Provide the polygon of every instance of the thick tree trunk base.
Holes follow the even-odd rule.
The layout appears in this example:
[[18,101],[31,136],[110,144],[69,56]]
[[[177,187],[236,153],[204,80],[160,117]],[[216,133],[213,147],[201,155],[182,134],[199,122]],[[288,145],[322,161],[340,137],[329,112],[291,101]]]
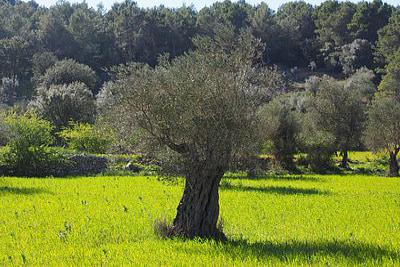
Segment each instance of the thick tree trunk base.
[[217,226],[219,211],[219,185],[224,173],[223,171],[207,170],[199,170],[193,174],[187,177],[183,195],[177,209],[177,214],[172,225],[168,231],[168,235],[172,237],[176,236],[189,239],[199,238],[206,239],[213,239],[222,241],[226,240],[226,236],[223,233],[221,227]]
[[343,151],[342,155],[342,159],[340,164],[339,167],[345,169],[350,169],[348,163],[349,162],[348,151]]
[[395,154],[391,154],[390,157],[390,165],[389,176],[392,177],[398,177],[399,175],[399,167],[397,159],[397,155]]
[[177,237],[187,239],[193,239],[197,238],[204,239],[210,239],[218,241],[225,242],[228,240],[222,230],[217,228],[213,233],[205,235],[192,235],[185,231],[183,227],[178,225],[173,225],[168,229],[167,234],[167,238],[172,238]]

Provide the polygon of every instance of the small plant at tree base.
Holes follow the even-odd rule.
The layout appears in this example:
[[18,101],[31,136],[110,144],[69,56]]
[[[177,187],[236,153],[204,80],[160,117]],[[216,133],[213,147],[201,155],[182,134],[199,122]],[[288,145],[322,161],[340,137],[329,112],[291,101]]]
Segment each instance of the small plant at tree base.
[[170,232],[171,224],[164,218],[162,219],[157,219],[153,224],[153,228],[156,235],[161,238],[168,238],[172,236],[170,236]]

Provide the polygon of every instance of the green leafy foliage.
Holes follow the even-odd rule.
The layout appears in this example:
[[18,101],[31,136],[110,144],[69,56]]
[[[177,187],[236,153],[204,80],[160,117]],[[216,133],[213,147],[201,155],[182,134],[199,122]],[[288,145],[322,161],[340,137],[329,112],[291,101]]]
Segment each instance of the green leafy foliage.
[[44,87],[48,88],[52,85],[67,85],[79,82],[84,84],[93,91],[95,88],[97,78],[95,73],[89,66],[81,64],[71,59],[59,61],[54,64],[54,65],[47,69],[43,76],[39,78],[39,83]]
[[379,32],[379,38],[377,44],[377,49],[379,53],[383,58],[386,63],[389,63],[392,59],[394,54],[396,53],[400,46],[400,11],[396,11],[391,16],[388,24],[382,28]]
[[378,88],[379,89],[379,93],[384,95],[393,97],[399,100],[400,100],[400,47],[399,49],[393,56],[391,61],[387,66],[385,70],[386,73],[383,78]]
[[59,135],[68,145],[69,148],[74,150],[83,151],[91,153],[95,153],[99,154],[106,153],[110,147],[112,142],[112,134],[109,130],[105,129],[99,129],[89,124],[85,123],[71,123],[70,127],[60,132]]
[[378,97],[373,102],[368,113],[368,119],[365,134],[365,141],[369,148],[375,151],[383,151],[389,154],[391,158],[390,167],[395,169],[391,169],[391,175],[396,176],[398,175],[398,171],[397,156],[400,151],[400,103],[395,99],[388,97]]
[[302,150],[307,153],[306,159],[309,166],[312,171],[319,173],[323,173],[328,171],[333,168],[333,162],[332,158],[333,154],[336,150],[335,145],[335,137],[330,132],[322,130],[319,128],[311,114],[307,114],[302,118],[303,122],[302,123],[303,127],[300,138],[301,138]]
[[290,171],[294,171],[296,168],[293,161],[294,155],[297,151],[299,147],[300,123],[297,114],[292,109],[288,102],[289,98],[287,97],[280,97],[282,98],[277,98],[261,109],[260,114],[262,136],[265,137],[266,141],[271,144],[270,151],[274,156],[275,160],[284,168]]
[[10,140],[7,145],[3,150],[0,157],[0,164],[5,173],[24,176],[44,176],[49,174],[52,167],[56,165],[62,160],[59,154],[54,151],[50,148],[54,141],[52,134],[53,127],[50,122],[44,120],[33,114],[18,115],[12,114],[5,119],[5,123],[8,127],[10,132]]
[[49,88],[41,87],[37,89],[37,94],[34,99],[30,103],[30,108],[45,118],[49,120],[59,129],[68,125],[69,121],[82,122],[93,122],[95,115],[95,100],[92,93],[85,84],[79,82],[75,82],[70,84],[52,85]]
[[347,88],[342,84],[333,79],[325,78],[320,84],[320,89],[317,93],[316,96],[311,99],[310,113],[313,123],[318,131],[323,131],[328,133],[334,137],[334,142],[337,150],[341,151],[344,155],[343,162],[343,167],[347,166],[347,151],[360,144],[363,128],[363,123],[365,120],[365,106],[362,100],[362,96],[357,87],[351,88]]
[[346,75],[350,75],[356,72],[359,68],[366,67],[372,69],[373,65],[373,51],[371,45],[368,40],[360,39],[355,39],[352,43],[342,46],[341,50],[339,54],[339,61],[341,65],[343,73]]

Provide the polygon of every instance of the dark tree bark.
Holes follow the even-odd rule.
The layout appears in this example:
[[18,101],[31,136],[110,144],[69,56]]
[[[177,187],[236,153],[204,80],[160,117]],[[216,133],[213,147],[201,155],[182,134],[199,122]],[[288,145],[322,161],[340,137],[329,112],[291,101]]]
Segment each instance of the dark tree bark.
[[225,240],[226,238],[220,229],[218,229],[217,224],[219,213],[219,185],[224,173],[222,170],[209,170],[200,170],[189,175],[187,175],[185,187],[183,195],[177,209],[177,214],[174,220],[170,233],[171,236],[180,236],[191,239],[196,237],[205,238],[210,238],[220,240]]
[[397,156],[398,152],[395,153],[391,152],[390,155],[390,167],[389,176],[394,177],[400,176],[399,175],[399,167],[397,159]]
[[345,148],[342,152],[342,158],[341,162],[340,167],[344,168],[348,168],[348,161],[349,159],[348,154],[348,150],[346,149]]

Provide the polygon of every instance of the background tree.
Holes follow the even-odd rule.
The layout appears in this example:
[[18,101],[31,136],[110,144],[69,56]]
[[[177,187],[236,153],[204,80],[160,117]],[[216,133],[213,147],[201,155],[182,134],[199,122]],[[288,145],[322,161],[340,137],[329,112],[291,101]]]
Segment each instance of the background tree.
[[19,37],[12,37],[12,38],[0,40],[0,62],[3,62],[0,66],[0,71],[3,77],[10,77],[12,90],[15,97],[17,96],[17,90],[18,76],[23,76],[30,66],[29,62],[29,58],[28,43],[23,38]]
[[78,82],[74,82],[70,84],[56,85],[51,85],[48,87],[39,87],[37,90],[37,94],[30,104],[30,107],[34,109],[39,114],[50,121],[59,129],[68,126],[70,121],[79,122],[93,122],[95,115],[95,101],[93,95],[89,89],[85,84]]
[[296,167],[294,163],[294,154],[298,151],[299,144],[300,124],[296,115],[289,103],[289,98],[286,96],[277,98],[261,109],[259,116],[261,121],[262,128],[261,129],[263,138],[268,142],[268,146],[280,166],[289,171],[296,171]]
[[214,29],[218,24],[227,25],[232,25],[236,32],[239,32],[240,30],[249,26],[250,14],[252,10],[251,6],[244,1],[233,2],[229,1],[215,2],[211,7],[206,7],[201,10],[200,11],[197,18],[197,23],[200,33],[206,35],[212,36],[215,32]]
[[390,96],[400,101],[400,48],[393,56],[390,63],[387,66],[385,70],[385,74],[379,86],[379,92],[385,95]]
[[138,39],[142,38],[140,31],[140,27],[142,23],[144,16],[144,11],[139,8],[135,2],[128,0],[121,3],[117,3],[113,5],[111,9],[106,15],[107,20],[109,24],[112,28],[114,32],[116,43],[120,51],[123,63],[135,61],[136,57]]
[[68,31],[67,27],[69,18],[72,12],[72,8],[69,3],[66,2],[51,8],[50,10],[40,17],[37,34],[40,43],[42,47],[51,52],[55,54],[59,59],[66,58],[73,58],[76,51],[78,51],[79,47],[71,32]]
[[342,46],[350,41],[350,33],[347,27],[351,20],[355,11],[355,5],[349,2],[339,2],[335,0],[330,0],[324,2],[315,9],[314,15],[316,28],[317,40],[319,45],[322,58],[327,67],[333,70],[337,70],[338,66],[338,58],[337,51]]
[[18,86],[18,81],[16,81],[16,82],[9,78],[4,77],[4,78],[1,79],[0,88],[0,104],[4,104],[7,105],[12,106],[16,101],[15,87]]
[[357,4],[356,10],[353,16],[351,22],[347,26],[353,39],[363,39],[368,40],[371,44],[375,44],[378,37],[378,31],[387,24],[393,10],[393,7],[386,3],[384,3],[380,0],[374,0],[370,2],[363,1]]
[[290,66],[306,66],[316,57],[312,55],[318,51],[313,51],[309,48],[311,43],[315,41],[315,26],[313,18],[313,6],[299,0],[299,2],[289,2],[281,6],[278,10],[276,16],[276,20],[280,30],[281,38],[283,39],[281,43],[284,48],[282,54],[286,56],[282,58],[282,61]]
[[375,83],[374,84],[375,75],[373,71],[366,68],[360,68],[352,75],[347,79],[346,78],[345,83],[344,85],[346,90],[350,90],[359,93],[361,98],[362,98],[363,103],[368,104],[370,103],[373,97],[377,90]]
[[308,155],[306,157],[309,168],[313,171],[319,173],[325,173],[333,168],[333,162],[332,158],[333,154],[337,151],[337,148],[334,135],[320,127],[317,123],[312,113],[308,112],[309,113],[304,113],[301,117],[301,126],[300,137],[301,151],[305,152]]
[[264,63],[274,63],[279,62],[281,55],[280,39],[279,28],[276,22],[275,18],[275,14],[273,10],[269,8],[266,3],[262,3],[257,6],[251,14],[250,21],[250,27],[254,36],[260,39],[265,44],[265,48],[263,58]]
[[46,70],[46,72],[40,77],[39,82],[42,86],[49,88],[52,85],[59,85],[70,84],[75,82],[79,82],[83,83],[93,92],[96,88],[96,74],[89,66],[77,63],[77,62],[71,59],[68,59],[56,62],[53,66]]
[[32,58],[32,68],[33,80],[36,85],[39,81],[41,76],[43,76],[47,70],[48,69],[54,65],[58,60],[56,56],[53,53],[49,52],[41,52],[43,53],[38,52],[40,53],[35,53]]
[[397,158],[397,156],[400,150],[400,103],[394,99],[389,97],[379,97],[374,100],[368,112],[368,119],[365,134],[365,141],[369,148],[375,151],[384,151],[388,153],[390,157],[389,166],[390,166],[389,173],[390,176],[399,176],[399,168]]
[[389,19],[389,23],[381,29],[378,33],[379,37],[377,43],[377,49],[379,54],[383,59],[385,63],[389,63],[397,51],[400,47],[400,11],[395,11]]
[[334,137],[337,150],[340,150],[343,156],[341,164],[341,167],[345,168],[348,167],[348,152],[351,148],[360,144],[365,114],[361,96],[358,90],[347,90],[343,85],[332,79],[324,79],[320,84],[320,89],[316,95],[312,100],[310,111],[312,118],[321,130],[328,132]]
[[[99,13],[92,9],[88,8],[87,4],[79,4],[79,7],[75,8],[69,19],[67,27],[68,32],[70,32],[72,37],[73,37],[78,49],[77,48],[74,54],[74,57],[77,61],[90,66],[93,68],[98,69],[102,66],[98,64],[104,63],[102,57],[100,47],[100,34],[103,29],[101,28],[103,27],[102,18]],[[114,49],[111,46],[110,49]]]
[[339,55],[339,60],[342,70],[345,75],[349,75],[353,74],[356,70],[362,68],[360,67],[365,67],[371,69],[373,68],[373,51],[371,45],[368,40],[356,39],[352,43],[342,46],[341,51]]
[[7,116],[7,114],[3,109],[0,113],[0,146],[4,146],[5,145],[9,142],[10,136],[10,130],[8,126],[6,124],[5,120]]
[[[145,130],[150,139],[176,153],[182,166],[186,179],[185,189],[172,226],[169,235],[180,235],[188,238],[201,237],[224,238],[223,234],[216,228],[219,214],[219,183],[234,156],[252,147],[251,143],[255,142],[256,111],[271,88],[264,85],[263,80],[268,84],[270,70],[260,70],[253,67],[254,56],[260,56],[260,52],[256,49],[260,44],[247,33],[236,37],[231,31],[230,40],[217,39],[214,43],[208,38],[196,39],[197,48],[195,52],[187,54],[170,62],[162,59],[159,66],[154,68],[134,66],[128,71],[129,75],[124,79],[117,81],[119,85],[119,103],[113,108],[133,125]],[[228,50],[224,48],[224,44],[229,44],[234,49]]]

